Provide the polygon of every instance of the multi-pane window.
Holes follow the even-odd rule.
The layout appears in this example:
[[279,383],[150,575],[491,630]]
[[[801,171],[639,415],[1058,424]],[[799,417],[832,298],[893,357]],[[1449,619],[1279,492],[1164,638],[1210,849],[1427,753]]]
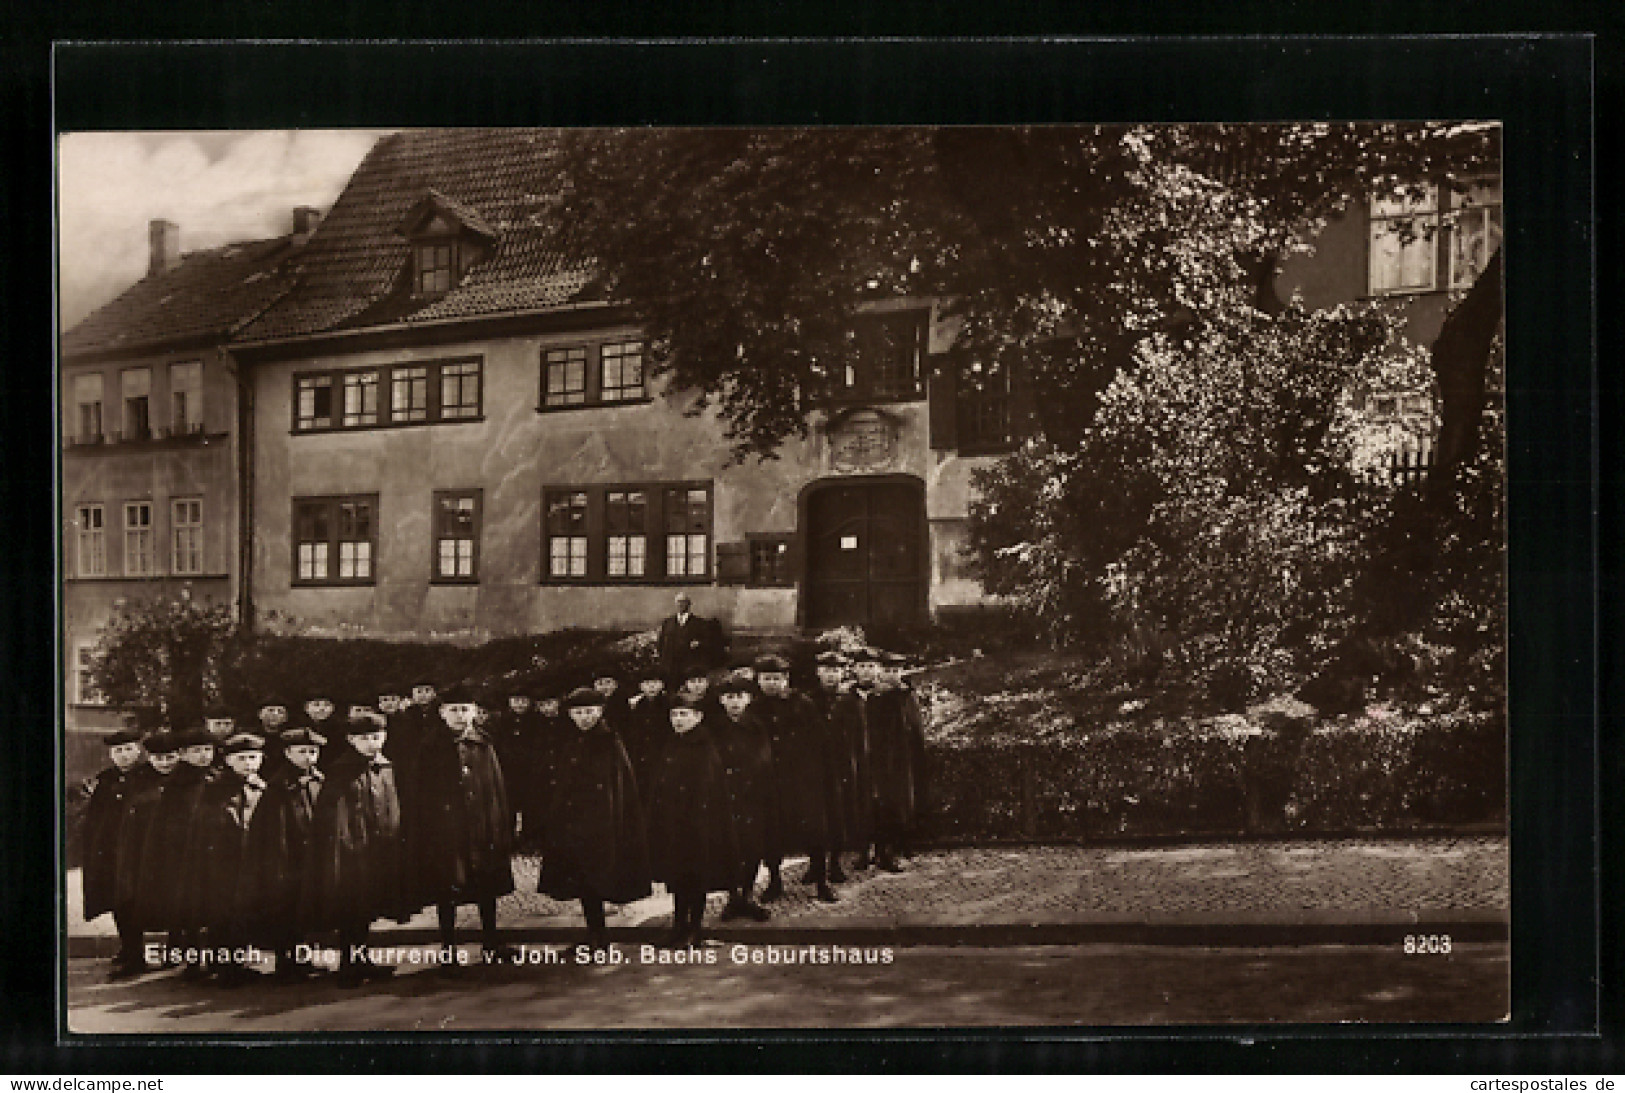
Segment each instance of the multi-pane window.
[[666,576],[706,576],[709,571],[710,494],[706,488],[678,488],[665,490],[666,546]]
[[150,437],[150,401],[151,371],[148,367],[125,369],[121,375],[122,392],[124,404],[123,428],[123,440],[142,440]]
[[439,580],[477,580],[481,507],[481,493],[478,489],[457,491],[437,491],[434,496],[434,577]]
[[546,496],[546,517],[548,573],[551,578],[585,578],[587,574],[587,523],[588,493],[581,491],[549,491]]
[[379,417],[379,396],[380,376],[377,370],[344,373],[343,379],[343,424],[347,427],[377,425]]
[[473,361],[441,364],[441,418],[446,419],[478,418],[480,411],[480,363]]
[[391,369],[391,401],[390,410],[391,420],[395,422],[419,422],[428,420],[429,370],[426,366],[402,366]]
[[154,574],[153,507],[149,501],[125,503],[124,508],[124,572],[126,576],[148,576]]
[[75,647],[74,677],[75,685],[74,702],[79,705],[105,705],[106,698],[95,688],[93,671],[95,644],[90,642],[79,642]]
[[107,575],[104,511],[102,504],[77,506],[76,521],[78,572],[81,577],[98,577]]
[[1011,379],[1009,367],[1001,362],[971,356],[961,363],[957,380],[956,435],[958,448],[969,451],[991,451],[1010,447],[1012,443],[1011,416]]
[[377,495],[294,499],[294,584],[370,584],[374,581],[377,544]]
[[103,377],[101,372],[76,376],[74,383],[74,397],[78,413],[78,430],[76,435],[79,442],[90,443],[99,441],[103,434]]
[[333,424],[332,403],[332,376],[326,374],[301,376],[296,379],[296,427],[301,430],[328,428]]
[[712,503],[709,483],[664,484],[617,484],[547,489],[544,493],[543,580],[603,583],[684,581],[711,578]]
[[606,575],[610,577],[640,577],[645,575],[647,548],[647,505],[644,490],[614,490],[605,494],[606,554]]
[[1473,182],[1465,194],[1452,194],[1452,205],[1456,215],[1451,228],[1450,261],[1450,286],[1454,289],[1469,289],[1490,258],[1502,243],[1502,195],[1499,180]]
[[600,348],[600,397],[603,402],[612,402],[641,399],[645,396],[642,342],[609,343]]
[[203,573],[203,535],[201,498],[173,499],[171,511],[172,543],[172,569],[175,574],[190,575]]
[[749,539],[749,583],[754,586],[787,586],[795,584],[790,562],[790,541],[788,535],[752,535]]
[[1421,196],[1375,197],[1371,200],[1369,234],[1369,289],[1373,295],[1431,291],[1437,286],[1438,212],[1437,189],[1429,186]]
[[544,368],[544,406],[551,407],[584,405],[586,399],[586,351],[584,347],[546,350]]
[[295,407],[293,428],[295,432],[439,422],[477,420],[482,412],[482,360],[475,358],[303,373],[294,377]]
[[448,244],[428,244],[417,247],[417,292],[421,295],[443,294],[451,289],[453,278],[453,247]]
[[920,310],[906,310],[858,316],[850,335],[846,359],[827,372],[826,381],[829,394],[833,398],[888,401],[915,399],[923,395],[922,366],[926,345],[928,312]]
[[170,427],[171,435],[180,436],[200,430],[202,425],[202,364],[198,360],[169,365],[169,376],[171,399],[171,412]]

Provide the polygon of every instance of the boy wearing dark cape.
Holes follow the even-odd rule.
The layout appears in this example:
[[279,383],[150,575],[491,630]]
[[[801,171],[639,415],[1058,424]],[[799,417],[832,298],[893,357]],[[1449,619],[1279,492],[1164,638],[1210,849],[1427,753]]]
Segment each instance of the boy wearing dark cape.
[[650,668],[638,677],[638,693],[630,699],[626,723],[620,733],[633,765],[641,794],[647,794],[654,765],[671,735],[672,727],[668,712],[672,704],[672,697],[666,694],[664,678],[656,668]]
[[643,813],[631,765],[622,743],[603,719],[604,699],[597,691],[578,687],[564,704],[576,732],[560,747],[551,787],[548,817],[545,828],[539,891],[558,901],[580,900],[591,945],[594,950],[608,949],[604,902],[628,903],[650,894],[649,864]]
[[777,852],[775,833],[776,809],[773,793],[771,739],[759,718],[750,708],[756,693],[755,683],[736,675],[724,683],[717,694],[724,713],[713,729],[713,738],[725,767],[730,809],[739,849],[738,869],[729,899],[720,916],[725,920],[744,916],[761,922],[769,918],[771,913],[752,898],[761,863]]
[[[417,787],[422,834],[418,846],[421,891],[416,894],[436,907],[442,948],[448,958],[454,956],[456,908],[463,903],[474,903],[479,911],[485,960],[488,965],[513,954],[501,945],[496,920],[496,900],[515,890],[511,864],[514,822],[502,769],[493,741],[479,723],[482,712],[467,684],[455,684],[440,695],[439,710],[443,724],[427,728],[419,751]],[[449,970],[458,966],[454,959],[442,965]]]
[[403,891],[401,816],[393,765],[383,752],[387,729],[364,718],[348,725],[348,746],[328,763],[325,782],[316,801],[306,875],[301,898],[301,922],[313,930],[337,930],[340,952],[339,987],[358,987],[365,979],[393,974],[394,966],[374,964],[368,946],[371,922],[384,916],[405,923],[413,912]]
[[307,868],[315,808],[326,776],[317,766],[320,748],[328,742],[321,735],[301,726],[281,734],[283,762],[281,771],[268,781],[251,828],[249,846],[249,905],[259,909],[260,933],[276,953],[276,980],[289,981],[317,972],[312,964],[296,960],[298,944],[308,939],[301,920],[300,894]]
[[739,852],[732,819],[726,771],[705,721],[701,703],[680,696],[669,705],[669,731],[661,749],[649,765],[648,784],[649,851],[653,878],[664,883],[674,898],[673,928],[665,943],[674,948],[698,943],[707,894],[712,891],[729,891],[737,884]]
[[234,953],[250,941],[260,908],[250,902],[251,888],[249,843],[252,825],[266,787],[257,772],[263,759],[263,739],[250,733],[230,735],[219,747],[224,765],[218,774],[205,783],[194,817],[186,871],[192,915],[212,960],[198,964],[203,973],[214,972],[221,987],[238,987],[253,974],[246,965],[234,959],[222,959],[221,953]]
[[86,922],[112,911],[121,946],[111,962],[111,977],[118,978],[134,973],[144,965],[138,922],[120,917],[117,905],[117,871],[119,838],[126,819],[128,800],[146,781],[156,777],[149,763],[144,763],[140,732],[127,727],[104,737],[111,763],[87,783],[91,794],[83,817],[82,840],[84,860],[82,872],[83,916]]
[[827,750],[826,777],[826,797],[832,820],[832,840],[827,875],[833,884],[847,880],[841,861],[841,850],[866,850],[872,837],[873,788],[869,778],[867,737],[860,700],[844,686],[849,659],[839,651],[827,651],[817,656],[818,685],[810,696],[820,715]]
[[880,869],[899,873],[902,869],[896,858],[906,850],[906,843],[923,801],[925,744],[923,716],[918,700],[901,678],[903,659],[893,653],[881,656],[873,690],[865,705],[874,788],[875,860]]
[[180,763],[178,742],[175,734],[167,729],[160,729],[143,738],[149,772],[132,781],[116,841],[116,875],[114,913],[123,935],[135,944],[136,951],[125,971],[132,973],[147,969],[143,935],[148,926],[161,922],[164,909],[146,867],[146,848],[153,839],[165,790]]
[[200,961],[184,958],[187,950],[197,948],[201,936],[189,873],[191,860],[188,852],[198,806],[213,770],[214,745],[199,724],[175,737],[181,761],[166,779],[157,812],[143,848],[141,868],[145,875],[142,883],[149,888],[147,923],[166,932],[166,959],[181,959],[183,978],[201,977],[206,970]]
[[827,745],[817,709],[807,696],[789,688],[789,663],[774,654],[758,658],[753,667],[761,694],[752,705],[771,739],[772,778],[777,844],[766,860],[770,880],[761,897],[764,903],[775,901],[783,895],[781,867],[784,854],[799,851],[810,856],[804,881],[815,885],[818,900],[833,903],[837,898],[829,884],[827,872],[831,819],[827,799]]

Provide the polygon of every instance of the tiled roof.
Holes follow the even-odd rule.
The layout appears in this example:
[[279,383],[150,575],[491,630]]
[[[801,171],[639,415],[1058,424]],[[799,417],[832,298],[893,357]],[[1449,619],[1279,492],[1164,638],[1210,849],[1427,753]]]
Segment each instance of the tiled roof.
[[[369,152],[293,267],[296,279],[294,289],[241,332],[240,341],[266,340],[378,325],[483,316],[497,312],[551,308],[579,299],[592,280],[590,271],[568,268],[547,245],[545,224],[557,205],[557,132],[532,129],[458,129],[402,132],[385,137]],[[408,241],[398,233],[409,212],[427,197],[437,197],[468,223],[494,234],[496,242],[490,256],[473,267],[450,293],[432,301],[411,296]]]
[[224,340],[271,305],[293,285],[284,262],[295,251],[288,237],[233,244],[187,254],[171,270],[146,276],[108,304],[95,311],[62,335],[61,350],[64,356],[116,351],[138,351],[214,337]]

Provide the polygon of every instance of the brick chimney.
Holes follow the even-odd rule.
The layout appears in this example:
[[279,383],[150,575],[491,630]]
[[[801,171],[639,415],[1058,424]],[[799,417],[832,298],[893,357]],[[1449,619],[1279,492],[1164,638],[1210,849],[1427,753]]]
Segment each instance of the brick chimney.
[[179,226],[171,221],[160,219],[153,219],[149,225],[149,275],[165,272],[176,267],[180,261],[179,238]]
[[293,214],[293,241],[297,244],[301,244],[307,241],[314,232],[321,221],[323,215],[320,209],[307,206],[294,207]]

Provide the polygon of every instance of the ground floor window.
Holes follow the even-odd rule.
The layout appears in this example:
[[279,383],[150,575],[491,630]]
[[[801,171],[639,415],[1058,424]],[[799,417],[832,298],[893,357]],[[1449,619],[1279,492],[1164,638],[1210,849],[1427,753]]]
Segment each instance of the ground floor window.
[[707,580],[711,577],[712,488],[709,482],[697,483],[626,484],[548,488],[544,494],[544,523],[543,574],[545,580],[590,583],[626,583]]
[[482,497],[482,490],[437,490],[434,495],[434,579],[441,581],[473,582],[478,580],[478,568]]
[[377,549],[377,494],[311,498],[295,498],[294,503],[294,583],[308,585],[373,584],[375,577],[375,561]]

